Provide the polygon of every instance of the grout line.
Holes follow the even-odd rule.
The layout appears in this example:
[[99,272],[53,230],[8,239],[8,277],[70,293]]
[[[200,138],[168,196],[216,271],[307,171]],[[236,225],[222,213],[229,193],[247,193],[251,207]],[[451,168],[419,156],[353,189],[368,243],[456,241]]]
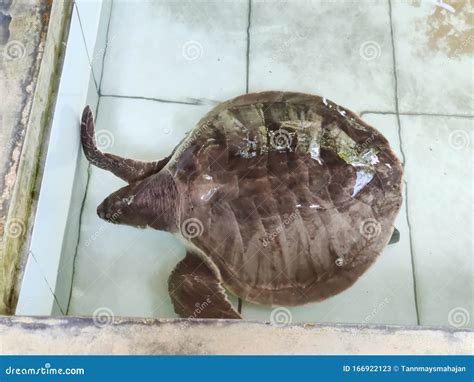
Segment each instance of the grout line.
[[408,228],[411,259],[411,263],[412,271],[414,293],[415,307],[417,319],[417,325],[420,325],[420,316],[418,303],[417,288],[416,275],[414,255],[414,249],[411,223],[409,215],[409,211],[408,188],[408,184],[406,180],[404,180],[405,186],[405,209],[406,217]]
[[[399,110],[398,93],[398,80],[397,73],[396,56],[393,27],[392,6],[391,0],[388,0],[391,38],[394,85],[394,92],[396,115],[397,119],[399,143],[403,163],[403,167],[405,170],[406,158],[403,148],[401,129],[401,123]],[[410,251],[414,296],[415,309],[416,313],[417,325],[420,325],[420,317],[418,305],[417,286],[416,278],[413,239],[408,207],[408,184],[405,179],[405,209],[409,235]]]
[[386,111],[374,111],[366,110],[359,113],[360,118],[361,117],[366,114],[392,115],[397,115],[395,114],[406,116],[426,116],[431,117],[429,116],[438,117],[443,117],[466,118],[470,118],[468,119],[474,118],[474,115],[458,114],[452,114],[434,113],[412,112],[406,112]]
[[[83,212],[88,191],[91,174],[91,166],[89,162],[87,164],[87,177],[85,189],[84,194],[79,212],[78,235],[74,254],[72,264],[72,272],[71,279],[68,302],[66,311],[66,315],[69,315],[70,306],[72,295],[75,273],[76,269],[76,262],[78,251],[81,235],[81,231]],[[108,40],[108,29],[110,25],[110,21],[113,3],[113,0],[111,2],[111,8],[109,16],[104,54],[102,61],[102,69],[100,81],[99,85],[97,85],[93,69],[91,64],[91,70],[94,80],[98,97],[97,106],[96,117],[99,113],[100,101],[100,89],[102,81],[104,65],[105,58]],[[80,157],[78,157],[78,164],[79,166]],[[79,156],[82,154],[80,149]],[[81,27],[82,30],[82,24]],[[86,49],[87,52],[87,46]]]
[[92,64],[84,34],[84,33],[81,20],[80,15],[79,9],[76,2],[74,2],[74,7],[76,8],[76,12],[78,17],[79,25],[80,25],[81,33],[87,57],[90,70],[91,73],[93,78],[97,93],[98,91],[99,93],[99,88],[95,76],[94,72],[92,68]]
[[[223,101],[204,99],[192,99],[189,101],[182,101],[176,100],[162,99],[150,97],[134,96],[111,94],[100,94],[101,97],[131,99],[144,100],[157,102],[162,103],[193,105],[199,106],[200,105],[214,105],[219,103]],[[398,115],[407,116],[447,117],[456,118],[474,118],[474,115],[456,114],[448,114],[426,113],[404,112],[399,112]],[[390,115],[397,115],[397,111],[379,111],[365,110],[361,112],[360,111],[359,116],[362,117],[367,114]]]
[[58,299],[56,295],[52,289],[46,277],[41,269],[40,265],[35,256],[33,252],[34,251],[29,251],[29,252],[34,260],[38,267],[38,269],[42,276],[55,301],[62,315],[64,315],[64,312]]
[[150,97],[136,96],[129,96],[109,94],[100,94],[101,97],[119,98],[130,99],[144,100],[157,102],[162,103],[178,104],[199,106],[200,105],[214,105],[219,103],[222,101],[218,101],[206,99],[196,99],[190,98],[190,101],[169,100]]
[[248,0],[248,21],[246,33],[247,33],[247,39],[246,60],[246,93],[250,92],[249,91],[249,76],[250,56],[250,36],[251,20],[252,4],[252,0]]
[[[249,92],[249,82],[250,60],[250,30],[251,26],[252,4],[252,0],[248,0],[248,20],[246,32],[247,36],[246,62],[246,94],[250,93]],[[242,299],[238,296],[238,305],[237,309],[239,314],[241,314],[243,305]]]
[[[76,268],[76,262],[81,236],[82,218],[86,200],[89,188],[90,179],[91,175],[91,165],[88,161],[87,166],[87,177],[85,189],[79,213],[78,231],[78,235],[74,254],[72,264],[72,271],[70,287],[68,303],[66,313],[67,316],[69,313],[71,300],[73,287]],[[96,118],[99,114],[100,102],[100,96],[98,98],[97,105]],[[82,155],[82,144],[81,149],[78,155]],[[80,158],[78,158],[78,166],[79,164]]]
[[112,16],[112,11],[114,2],[115,1],[111,0],[109,15],[106,33],[106,38],[103,57],[102,58],[101,69],[101,73],[98,91],[99,98],[101,95],[102,87],[102,83],[104,72],[105,61],[109,42],[109,32]]
[[72,294],[73,289],[73,285],[76,268],[76,262],[81,236],[81,232],[83,212],[85,206],[91,174],[91,166],[89,162],[87,165],[87,176],[86,185],[83,198],[81,203],[81,207],[79,215],[78,230],[78,235],[74,254],[72,264],[72,271],[70,287],[68,302],[66,313],[67,316],[69,313]]

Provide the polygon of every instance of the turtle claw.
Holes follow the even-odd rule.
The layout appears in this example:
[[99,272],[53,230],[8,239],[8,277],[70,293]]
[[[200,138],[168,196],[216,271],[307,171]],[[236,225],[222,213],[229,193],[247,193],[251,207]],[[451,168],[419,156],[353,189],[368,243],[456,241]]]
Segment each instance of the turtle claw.
[[400,238],[400,233],[398,229],[396,228],[394,228],[393,232],[388,244],[393,244],[399,242]]

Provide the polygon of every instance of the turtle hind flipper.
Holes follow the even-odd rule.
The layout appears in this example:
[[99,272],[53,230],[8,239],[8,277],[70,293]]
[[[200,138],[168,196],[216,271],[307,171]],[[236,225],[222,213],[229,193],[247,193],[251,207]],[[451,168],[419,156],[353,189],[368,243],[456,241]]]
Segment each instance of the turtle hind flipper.
[[180,262],[177,265],[171,274],[168,281],[169,289],[169,293],[174,306],[175,311],[180,317],[193,319],[204,318],[241,319],[240,315],[234,308],[228,299],[220,281],[213,270],[211,270],[199,256],[188,251],[186,257]]
[[169,160],[171,156],[166,157],[162,160],[156,161],[142,161],[130,159],[107,153],[102,152],[97,146],[95,136],[95,128],[92,110],[88,104],[83,111],[81,123],[81,140],[84,153],[90,163],[102,169],[110,171],[117,176],[129,183],[138,181],[160,171],[166,164]]

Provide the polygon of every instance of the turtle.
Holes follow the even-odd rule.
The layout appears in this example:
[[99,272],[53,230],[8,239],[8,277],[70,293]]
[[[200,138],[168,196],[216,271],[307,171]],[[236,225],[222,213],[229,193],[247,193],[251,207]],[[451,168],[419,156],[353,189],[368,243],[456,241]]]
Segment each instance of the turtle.
[[348,289],[371,266],[393,236],[399,236],[393,225],[402,203],[402,164],[383,135],[349,110],[321,96],[296,92],[267,91],[242,95],[217,105],[202,118],[167,157],[152,162],[124,158],[99,150],[96,144],[92,111],[87,105],[82,115],[81,138],[84,154],[90,163],[125,180],[129,184],[108,196],[96,209],[99,217],[111,223],[151,228],[172,233],[184,243],[187,253],[171,273],[168,280],[169,294],[177,316],[184,317],[238,319],[243,317],[228,298],[228,292],[244,301],[267,306],[295,306],[321,301]]

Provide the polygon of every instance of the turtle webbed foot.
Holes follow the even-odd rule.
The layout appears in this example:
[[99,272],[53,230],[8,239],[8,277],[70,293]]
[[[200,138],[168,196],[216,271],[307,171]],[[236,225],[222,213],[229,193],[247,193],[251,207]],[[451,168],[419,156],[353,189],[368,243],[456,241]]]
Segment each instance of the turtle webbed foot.
[[242,318],[238,312],[233,308],[220,281],[213,270],[210,269],[200,257],[188,251],[185,259],[178,263],[169,278],[169,293],[174,306],[175,311],[180,317],[192,319],[203,318],[236,319]]

